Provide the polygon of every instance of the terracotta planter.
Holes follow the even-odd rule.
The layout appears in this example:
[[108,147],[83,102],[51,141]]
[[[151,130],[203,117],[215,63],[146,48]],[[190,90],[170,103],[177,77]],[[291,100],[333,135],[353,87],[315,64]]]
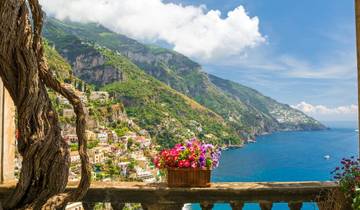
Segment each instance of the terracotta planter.
[[169,187],[210,187],[211,170],[205,169],[182,168],[181,168],[168,168],[167,171],[167,182]]

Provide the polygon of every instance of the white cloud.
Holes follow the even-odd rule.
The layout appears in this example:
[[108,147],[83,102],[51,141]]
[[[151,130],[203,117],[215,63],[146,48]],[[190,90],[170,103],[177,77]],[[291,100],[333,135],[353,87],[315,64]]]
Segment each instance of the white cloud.
[[116,32],[121,33],[142,41],[151,42],[164,41],[173,46],[175,50],[188,56],[194,57],[205,61],[235,55],[240,55],[245,53],[247,48],[252,48],[266,41],[259,31],[259,19],[256,17],[249,17],[242,5],[229,12],[225,18],[221,18],[221,12],[217,10],[207,10],[205,6],[184,6],[179,4],[169,3],[165,3],[161,0],[49,0],[41,0],[44,10],[49,14],[61,19],[67,18],[74,21],[89,22],[97,22]]
[[351,120],[355,120],[357,119],[358,107],[357,105],[351,105],[341,106],[330,108],[324,105],[314,105],[307,103],[303,101],[296,105],[292,105],[292,107],[301,111],[320,120],[324,120],[324,121],[328,120],[332,121]]
[[286,69],[282,72],[288,77],[295,78],[302,78],[325,79],[336,79],[355,78],[356,74],[356,70],[355,53],[351,52],[343,52],[339,53],[336,53],[326,58],[321,59],[320,64],[316,65],[310,63],[304,60],[298,59],[291,56],[280,56],[279,63]]

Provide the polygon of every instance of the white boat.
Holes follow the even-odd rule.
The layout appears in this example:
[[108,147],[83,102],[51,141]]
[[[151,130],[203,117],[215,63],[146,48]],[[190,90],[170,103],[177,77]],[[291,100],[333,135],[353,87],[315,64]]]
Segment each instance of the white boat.
[[356,129],[355,132],[359,132],[359,129]]
[[192,208],[191,204],[190,203],[186,203],[186,205],[185,203],[182,209],[183,210],[191,210]]
[[248,139],[247,142],[250,143],[256,143],[256,140],[250,139]]
[[228,147],[226,148],[231,149],[236,149],[241,148],[244,146],[242,144],[238,144],[236,145],[228,145]]
[[326,155],[325,154],[324,159],[330,159],[330,155]]
[[228,149],[228,147],[225,146],[220,149],[223,151],[229,150]]

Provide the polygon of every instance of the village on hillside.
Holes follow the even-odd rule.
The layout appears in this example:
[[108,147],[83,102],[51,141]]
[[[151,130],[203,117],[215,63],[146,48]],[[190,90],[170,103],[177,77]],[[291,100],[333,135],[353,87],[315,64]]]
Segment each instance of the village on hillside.
[[[146,130],[140,128],[130,119],[127,116],[122,105],[115,102],[108,92],[102,91],[84,90],[84,87],[75,89],[72,84],[65,84],[67,88],[71,88],[79,97],[85,106],[87,117],[87,124],[86,137],[88,140],[88,155],[93,168],[92,176],[93,180],[100,181],[131,181],[154,182],[161,181],[161,177],[159,172],[152,163],[151,158],[156,152],[156,147],[152,142],[150,135]],[[54,105],[58,112],[62,130],[62,136],[69,145],[71,164],[69,174],[69,181],[78,181],[80,178],[80,157],[77,150],[78,142],[75,125],[75,113],[68,100],[61,95],[49,92]],[[21,162],[20,155],[16,155],[16,174],[18,174],[21,167]]]

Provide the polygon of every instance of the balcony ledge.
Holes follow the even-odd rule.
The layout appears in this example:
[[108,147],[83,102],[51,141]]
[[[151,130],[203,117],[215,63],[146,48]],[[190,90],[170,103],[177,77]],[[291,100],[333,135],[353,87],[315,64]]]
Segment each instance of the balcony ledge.
[[[317,200],[322,195],[332,190],[338,190],[338,185],[334,182],[317,182],[240,182],[212,183],[211,187],[203,188],[170,188],[163,184],[151,184],[139,182],[93,182],[85,197],[83,198],[83,202],[87,202],[91,203],[98,202],[137,203],[194,203],[202,202],[221,203],[223,202],[228,203],[232,201],[248,203],[265,201],[270,202],[309,202]],[[15,183],[0,184],[0,201],[4,200],[15,186]],[[66,190],[71,191],[76,188],[76,183],[70,183]]]

